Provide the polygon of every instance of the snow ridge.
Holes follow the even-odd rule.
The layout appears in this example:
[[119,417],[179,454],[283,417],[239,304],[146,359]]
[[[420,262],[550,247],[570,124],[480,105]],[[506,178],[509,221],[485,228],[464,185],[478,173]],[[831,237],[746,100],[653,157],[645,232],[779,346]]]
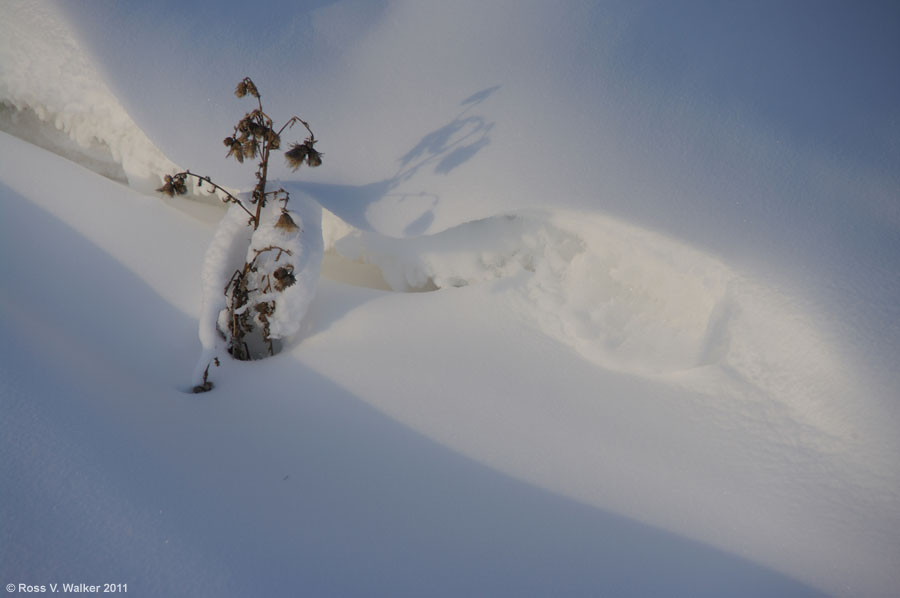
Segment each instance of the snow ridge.
[[663,235],[596,214],[580,214],[557,210],[508,214],[469,222],[436,234],[403,239],[326,223],[326,237],[332,242],[331,250],[347,259],[377,266],[392,291],[409,292],[457,288],[490,283],[495,291],[506,293],[507,304],[524,321],[577,351],[584,358],[610,370],[655,379],[752,401],[753,397],[772,396],[782,402],[787,420],[800,421],[826,438],[843,437],[852,429],[853,413],[843,413],[832,398],[848,384],[838,373],[837,359],[813,321],[794,306],[791,299],[738,272],[709,255]]
[[157,148],[133,121],[105,83],[57,11],[35,0],[12,0],[4,3],[0,29],[0,129],[80,163],[110,178],[123,179],[138,190],[149,191],[158,186],[161,174],[176,171],[177,167]]

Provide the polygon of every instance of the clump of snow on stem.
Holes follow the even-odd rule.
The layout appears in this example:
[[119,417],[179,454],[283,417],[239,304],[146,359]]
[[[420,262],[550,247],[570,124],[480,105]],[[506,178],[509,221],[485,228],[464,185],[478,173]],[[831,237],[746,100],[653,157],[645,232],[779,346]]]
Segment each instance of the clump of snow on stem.
[[225,338],[218,330],[218,321],[221,313],[226,312],[226,298],[224,292],[235,270],[239,269],[252,233],[246,212],[237,204],[232,204],[219,224],[205,255],[201,272],[201,303],[199,321],[199,335],[203,351],[194,372],[193,380],[194,384],[201,384],[207,367],[214,357],[223,352]]
[[[259,294],[252,298],[251,303],[275,302],[275,310],[266,316],[268,322],[270,339],[285,339],[297,333],[314,295],[320,273],[323,250],[323,242],[321,222],[321,208],[311,200],[300,198],[291,202],[293,210],[288,210],[272,205],[266,206],[261,215],[259,227],[253,234],[246,258],[248,263],[255,261],[254,267],[249,274],[248,289],[258,289]],[[257,323],[263,325],[258,316]]]
[[270,339],[288,339],[300,330],[304,317],[314,296],[320,273],[323,250],[321,208],[313,200],[302,196],[291,203],[293,210],[287,210],[271,204],[262,209],[259,227],[254,231],[248,212],[238,204],[232,203],[219,225],[206,252],[201,272],[202,289],[199,328],[202,351],[193,375],[194,385],[203,385],[209,364],[225,353],[229,319],[226,291],[236,273],[242,270],[245,263],[253,266],[248,275],[248,288],[252,291],[246,309],[267,303],[275,304],[270,313],[257,312],[254,323],[262,329],[267,321]]

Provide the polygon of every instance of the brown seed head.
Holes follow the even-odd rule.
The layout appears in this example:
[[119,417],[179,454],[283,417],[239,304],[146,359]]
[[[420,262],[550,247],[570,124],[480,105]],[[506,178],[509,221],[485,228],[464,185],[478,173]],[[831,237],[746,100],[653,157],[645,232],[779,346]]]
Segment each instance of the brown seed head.
[[161,187],[156,189],[157,192],[161,192],[173,198],[175,194],[183,195],[187,193],[187,188],[185,184],[186,174],[180,174],[173,176],[168,174],[164,176],[164,183]]
[[273,286],[278,291],[282,291],[286,288],[292,286],[296,281],[293,271],[293,265],[288,265],[277,269],[273,272],[273,276],[276,280]]
[[288,165],[295,171],[302,165],[308,154],[309,148],[306,144],[295,144],[292,145],[291,149],[284,154]]
[[156,189],[156,191],[167,195],[170,197],[174,197],[174,186],[170,183],[165,183],[164,185]]
[[226,157],[234,157],[238,162],[242,163],[244,158],[244,147],[240,140],[233,139],[228,152],[227,151]]
[[243,144],[243,154],[244,158],[252,158],[256,156],[258,151],[258,143],[255,138],[250,140]]
[[307,164],[311,167],[317,167],[322,164],[321,153],[311,147],[308,152],[307,160]]
[[282,230],[286,232],[291,232],[299,230],[294,221],[286,210],[283,210],[281,215],[275,225],[275,228]]

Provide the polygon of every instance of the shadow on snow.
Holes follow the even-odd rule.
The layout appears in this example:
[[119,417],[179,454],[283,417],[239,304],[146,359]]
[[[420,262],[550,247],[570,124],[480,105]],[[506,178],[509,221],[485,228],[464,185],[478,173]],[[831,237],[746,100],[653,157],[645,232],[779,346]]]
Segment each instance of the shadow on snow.
[[[435,208],[440,198],[424,191],[416,193],[394,193],[400,184],[413,178],[419,171],[431,167],[434,173],[446,175],[470,160],[480,151],[490,143],[490,134],[494,124],[485,120],[482,116],[469,114],[473,108],[490,97],[500,86],[485,88],[461,101],[462,111],[446,125],[428,133],[400,159],[400,166],[397,173],[391,178],[362,185],[340,185],[294,181],[285,181],[280,184],[290,191],[299,190],[312,196],[327,209],[348,223],[361,230],[372,231],[374,227],[368,216],[368,210],[371,205],[383,200],[406,204],[405,209],[420,214],[402,230],[405,236],[416,236],[425,233],[433,221]],[[412,201],[416,205],[410,210]]]
[[0,382],[3,411],[0,470],[3,480],[1,561],[6,579],[110,579],[149,594],[236,595],[513,595],[817,596],[819,592],[777,572],[697,542],[523,483],[457,454],[385,416],[328,379],[285,356],[251,364],[225,363],[214,392],[198,398],[175,389],[189,373],[195,347],[189,346],[197,322],[172,307],[123,265],[50,215],[1,185],[5,212],[0,227],[0,273],[28,284],[6,285],[0,295],[4,336]]

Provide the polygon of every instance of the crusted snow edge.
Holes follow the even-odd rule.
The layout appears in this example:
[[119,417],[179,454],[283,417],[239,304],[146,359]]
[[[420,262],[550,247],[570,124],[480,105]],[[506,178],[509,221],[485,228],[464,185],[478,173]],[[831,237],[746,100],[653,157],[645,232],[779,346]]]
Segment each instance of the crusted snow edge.
[[28,0],[14,0],[4,5],[4,19],[0,20],[0,129],[63,156],[107,177],[126,181],[134,188],[147,193],[158,186],[162,174],[175,171],[178,167],[166,157],[134,122],[106,85],[59,13],[51,6]]

